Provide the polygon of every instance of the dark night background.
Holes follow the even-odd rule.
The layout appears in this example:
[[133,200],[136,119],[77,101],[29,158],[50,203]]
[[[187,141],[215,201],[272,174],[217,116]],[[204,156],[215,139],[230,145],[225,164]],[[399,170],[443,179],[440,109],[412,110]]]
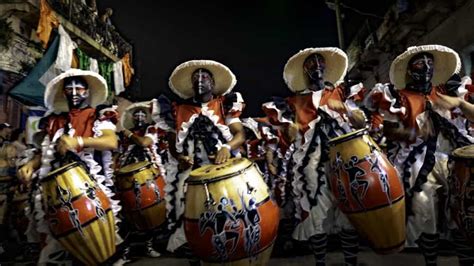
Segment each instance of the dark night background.
[[[98,0],[99,10],[110,7],[114,10],[112,20],[117,29],[134,45],[134,67],[137,73],[129,92],[134,100],[145,100],[165,94],[175,99],[168,87],[168,78],[174,68],[182,62],[193,59],[212,59],[227,65],[235,74],[238,81],[234,90],[241,92],[247,104],[244,116],[260,116],[260,104],[269,99],[272,95],[285,96],[289,93],[282,77],[283,68],[288,58],[300,50],[309,47],[338,46],[335,10],[329,9],[324,0],[305,1],[299,0],[229,1],[164,1]],[[380,18],[362,15],[352,9],[342,8],[346,47],[368,17],[374,26],[382,22]],[[394,1],[390,0],[372,1],[343,0],[342,3],[367,13],[372,13],[382,17],[386,10]]]

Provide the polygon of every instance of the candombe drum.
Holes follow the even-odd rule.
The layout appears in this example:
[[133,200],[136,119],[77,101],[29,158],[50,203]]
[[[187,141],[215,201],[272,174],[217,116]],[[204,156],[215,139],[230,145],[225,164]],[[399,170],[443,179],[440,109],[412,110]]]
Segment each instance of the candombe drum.
[[221,165],[207,165],[192,171],[186,182],[187,188],[185,199],[184,227],[186,238],[193,252],[207,265],[264,265],[268,263],[277,234],[279,218],[279,209],[276,203],[271,199],[268,188],[264,181],[263,177],[255,164],[245,158],[234,158]]
[[474,248],[474,145],[470,145],[454,150],[450,157],[451,174],[449,178],[450,198],[450,208],[454,219],[459,228],[471,243]]
[[164,198],[165,194],[164,190],[165,182],[158,169],[151,162],[138,162],[123,167],[116,173],[117,185],[120,200],[123,207],[124,214],[128,222],[132,223],[139,230],[149,230],[157,228],[165,222],[166,214],[166,204]]
[[42,196],[45,204],[46,219],[53,237],[57,239],[66,250],[86,265],[96,265],[105,261],[115,253],[115,222],[110,201],[107,196],[97,185],[87,173],[82,163],[77,162],[73,162],[51,172],[41,181],[43,192]]
[[330,140],[329,144],[330,148],[331,175],[330,180],[331,189],[338,202],[338,207],[348,218],[361,236],[368,240],[374,251],[380,254],[394,253],[403,249],[405,242],[405,203],[403,186],[396,170],[369,135],[366,129],[361,129]]

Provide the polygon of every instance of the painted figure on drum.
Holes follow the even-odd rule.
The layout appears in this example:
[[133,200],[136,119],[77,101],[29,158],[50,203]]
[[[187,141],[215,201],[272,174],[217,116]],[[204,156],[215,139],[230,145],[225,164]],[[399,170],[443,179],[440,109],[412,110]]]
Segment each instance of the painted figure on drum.
[[172,104],[162,98],[154,101],[154,117],[158,125],[167,124],[170,130],[174,132],[170,139],[170,151],[179,163],[167,174],[167,205],[170,227],[175,232],[171,237],[168,244],[168,250],[173,251],[185,243],[185,239],[182,224],[182,217],[184,210],[184,182],[188,177],[191,170],[210,163],[220,164],[225,162],[231,157],[238,153],[239,148],[245,140],[245,134],[239,117],[244,107],[242,96],[238,93],[231,92],[236,83],[235,75],[223,64],[209,60],[194,60],[180,64],[172,73],[169,81],[169,85],[173,92],[184,100],[180,102]]
[[[450,217],[438,206],[445,206],[438,195],[447,193],[447,184],[449,172],[447,166],[448,156],[454,149],[471,144],[472,139],[468,136],[465,126],[453,122],[451,112],[446,107],[448,98],[458,97],[463,98],[470,79],[460,79],[456,74],[460,71],[461,62],[457,53],[448,47],[437,45],[425,45],[416,47],[410,47],[393,61],[390,70],[390,79],[392,84],[377,84],[365,101],[369,110],[382,114],[384,118],[383,125],[383,131],[387,141],[388,156],[397,168],[404,183],[407,202],[407,236],[408,244],[417,243],[423,251],[427,265],[435,265],[437,258],[437,247],[441,231],[446,222],[440,223],[439,221],[448,219],[448,224],[452,224]],[[472,265],[472,255],[461,254],[470,249],[463,244],[459,237],[455,237],[456,246],[462,246],[458,250],[461,264]],[[455,232],[455,236],[460,234]]]
[[102,206],[102,203],[99,197],[97,196],[96,187],[89,184],[90,183],[85,182],[84,185],[85,188],[84,189],[87,197],[94,202],[96,213],[97,217],[101,219],[103,221],[105,221],[106,212]]
[[362,112],[356,108],[355,101],[361,100],[363,89],[362,84],[339,83],[345,76],[348,62],[345,53],[337,48],[309,48],[301,51],[289,59],[284,70],[284,80],[294,95],[284,99],[274,97],[274,101],[263,104],[263,108],[273,125],[286,135],[279,140],[295,144],[294,152],[290,155],[292,170],[288,169],[286,178],[291,184],[294,208],[292,208],[295,217],[299,222],[293,233],[293,238],[300,240],[310,240],[311,245],[318,265],[324,265],[328,233],[336,231],[342,232],[341,236],[346,265],[356,265],[358,245],[357,234],[347,219],[337,208],[337,204],[328,187],[328,139],[350,132],[352,127],[358,128],[365,125],[365,118]]
[[[114,195],[111,189],[113,185],[111,163],[111,150],[117,149],[117,139],[115,133],[115,125],[118,119],[115,109],[108,107],[97,107],[105,102],[107,95],[107,87],[105,79],[95,72],[71,69],[58,76],[48,83],[45,93],[45,105],[49,110],[48,114],[42,121],[45,136],[41,145],[42,149],[28,162],[19,168],[18,175],[24,181],[29,183],[35,171],[39,169],[37,177],[41,181],[55,168],[63,164],[67,163],[67,159],[73,157],[84,162],[89,170],[89,174],[93,179],[100,190],[110,202],[113,215],[108,215],[112,225],[119,220],[114,218],[120,210],[118,202],[111,199]],[[41,194],[38,190],[32,194],[36,201],[35,203],[38,232],[48,234],[47,247],[43,248],[39,263],[52,262],[49,255],[55,253],[63,248],[57,239],[53,239],[45,217],[45,213],[42,207]],[[74,213],[70,213],[74,221],[82,218]],[[117,239],[116,244],[121,241],[120,237],[116,235]],[[84,231],[84,221],[81,220],[81,225]],[[76,199],[70,199],[73,205]],[[74,254],[74,249],[68,251]],[[69,187],[76,190],[81,188]]]
[[[240,237],[240,233],[238,232],[239,226],[236,216],[235,207],[234,203],[225,197],[222,197],[217,206],[217,210],[210,210],[202,214],[199,220],[199,225],[201,236],[204,234],[207,229],[211,230],[213,232],[212,241],[216,254],[221,261],[225,261],[229,258],[229,254],[232,254],[237,246],[237,243]],[[227,211],[228,205],[233,210]],[[227,244],[230,240],[230,246]]]

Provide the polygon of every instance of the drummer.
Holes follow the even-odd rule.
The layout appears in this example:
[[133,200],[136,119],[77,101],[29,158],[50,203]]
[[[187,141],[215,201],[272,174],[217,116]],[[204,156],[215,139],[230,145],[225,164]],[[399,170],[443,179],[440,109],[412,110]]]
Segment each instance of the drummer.
[[346,73],[348,62],[346,54],[340,48],[309,48],[299,52],[289,59],[284,69],[283,75],[286,83],[294,95],[284,99],[274,97],[274,101],[263,104],[263,109],[273,124],[287,135],[281,139],[295,144],[295,151],[292,155],[292,169],[288,171],[285,180],[291,180],[294,205],[295,217],[299,222],[292,234],[294,239],[302,241],[309,241],[316,260],[316,265],[325,265],[327,234],[339,231],[346,265],[357,265],[358,237],[356,232],[347,219],[337,208],[336,202],[332,195],[328,186],[327,174],[328,160],[327,151],[329,138],[350,132],[352,126],[359,128],[365,126],[365,117],[361,111],[357,109],[354,100],[361,100],[359,94],[363,88],[362,84],[348,84],[340,83]]
[[172,107],[164,101],[155,101],[159,105],[154,109],[162,114],[156,116],[157,122],[162,124],[167,122],[170,128],[176,129],[175,136],[170,139],[170,151],[178,161],[178,166],[168,173],[168,180],[166,189],[169,221],[174,232],[168,243],[168,250],[174,251],[186,242],[182,225],[182,217],[184,210],[184,182],[189,175],[191,170],[210,163],[220,164],[226,162],[244,142],[245,134],[239,117],[244,107],[244,103],[240,93],[231,92],[236,83],[236,78],[229,68],[219,62],[208,60],[192,60],[177,66],[170,76],[169,83],[170,89],[183,100]]
[[[116,218],[120,208],[119,203],[111,198],[115,195],[109,187],[113,187],[111,163],[111,151],[117,148],[117,138],[115,133],[118,116],[114,108],[98,108],[99,105],[104,103],[108,94],[106,80],[95,72],[76,69],[71,69],[56,77],[48,83],[45,93],[45,105],[49,110],[48,115],[44,118],[45,124],[45,136],[42,142],[41,149],[31,160],[18,169],[18,175],[24,182],[29,183],[35,171],[39,169],[38,176],[40,180],[46,177],[51,170],[54,163],[64,159],[66,152],[71,152],[79,156],[81,160],[85,162],[90,171],[90,175],[97,181],[99,187],[104,191],[111,201],[113,212]],[[40,256],[39,263],[61,263],[63,250],[60,244],[52,237],[45,219],[45,213],[42,207],[41,194],[38,190],[35,195],[35,208],[38,227],[38,232],[48,234],[46,241],[47,245],[43,248]],[[116,234],[118,244],[123,240]],[[96,161],[96,158],[101,158],[101,162]]]
[[[157,150],[157,141],[158,139],[157,130],[153,124],[151,117],[151,101],[140,102],[130,105],[121,116],[121,126],[123,130],[120,135],[120,145],[119,149],[120,153],[117,169],[136,162],[145,161],[151,162],[159,168],[162,175],[165,176],[165,170],[162,164],[161,158]],[[145,232],[147,239],[145,242],[145,252],[148,257],[156,258],[160,256],[160,253],[153,249],[153,241],[154,237],[153,232]],[[123,260],[125,261],[129,260],[126,256],[130,253],[126,250]]]
[[[427,265],[436,265],[440,228],[447,224],[438,222],[445,219],[443,216],[444,210],[440,210],[438,206],[443,206],[438,195],[442,191],[446,193],[449,171],[447,167],[448,155],[456,148],[471,144],[471,139],[467,134],[466,130],[458,128],[451,120],[451,113],[439,108],[459,107],[467,116],[472,118],[472,110],[462,99],[465,92],[463,84],[458,82],[458,86],[451,86],[450,77],[460,72],[461,62],[457,53],[448,47],[437,45],[423,45],[425,46],[410,47],[392,62],[390,70],[390,76],[391,84],[377,84],[370,94],[366,105],[370,110],[380,112],[384,116],[383,131],[386,138],[389,158],[397,168],[404,182],[407,205],[407,239],[408,245],[416,244],[421,248]],[[463,238],[457,238],[456,247],[461,247],[458,251],[459,258],[465,261],[472,259],[472,254],[462,254],[470,248]],[[459,100],[444,95],[458,96]]]
[[276,172],[272,163],[267,159],[275,150],[278,140],[277,136],[273,132],[271,125],[265,117],[261,118],[245,118],[241,120],[245,131],[246,139],[242,148],[243,148],[242,156],[247,158],[255,162],[263,174],[265,181],[270,188],[274,185],[272,183],[273,178],[269,175]]

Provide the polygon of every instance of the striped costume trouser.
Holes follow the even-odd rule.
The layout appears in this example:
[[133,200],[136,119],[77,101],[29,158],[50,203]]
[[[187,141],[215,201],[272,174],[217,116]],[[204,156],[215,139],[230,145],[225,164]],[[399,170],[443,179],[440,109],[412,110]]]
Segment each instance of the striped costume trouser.
[[[342,249],[344,254],[345,265],[350,266],[357,265],[357,256],[359,244],[358,235],[356,231],[350,230],[343,230],[339,235]],[[309,240],[310,246],[312,250],[315,257],[316,266],[324,266],[326,258],[327,234],[318,234],[313,236]]]
[[416,241],[424,256],[426,265],[429,266],[433,266],[437,265],[438,248],[439,242],[439,234],[432,234],[422,233],[419,239]]

